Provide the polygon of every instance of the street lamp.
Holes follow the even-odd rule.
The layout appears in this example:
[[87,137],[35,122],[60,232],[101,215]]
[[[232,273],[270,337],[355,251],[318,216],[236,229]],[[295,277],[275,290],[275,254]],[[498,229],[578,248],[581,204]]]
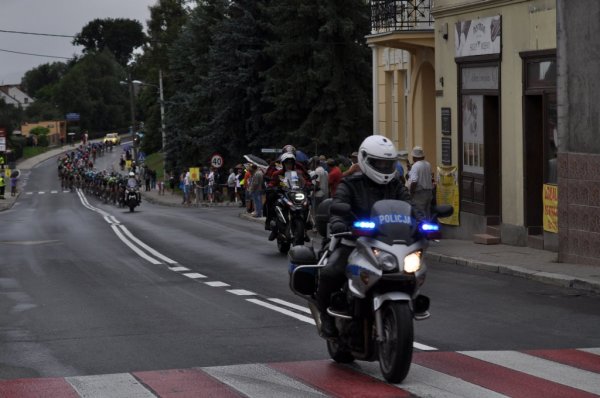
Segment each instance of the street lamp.
[[131,74],[129,71],[126,81],[120,81],[120,84],[124,85],[128,85],[129,93],[130,106],[131,120],[131,133],[133,152],[133,160],[137,162],[137,148],[135,144],[135,111],[134,94],[134,90],[133,81],[131,78]]

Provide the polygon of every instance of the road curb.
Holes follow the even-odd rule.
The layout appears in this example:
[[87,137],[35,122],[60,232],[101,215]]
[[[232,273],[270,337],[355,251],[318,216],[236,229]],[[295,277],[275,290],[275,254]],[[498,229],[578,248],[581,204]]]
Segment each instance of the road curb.
[[600,293],[600,284],[595,281],[583,278],[579,278],[561,274],[530,270],[523,267],[487,262],[476,261],[460,257],[449,256],[431,251],[426,253],[425,257],[445,263],[455,265],[466,266],[471,268],[533,280],[542,283],[562,287],[571,288],[582,291],[596,293]]

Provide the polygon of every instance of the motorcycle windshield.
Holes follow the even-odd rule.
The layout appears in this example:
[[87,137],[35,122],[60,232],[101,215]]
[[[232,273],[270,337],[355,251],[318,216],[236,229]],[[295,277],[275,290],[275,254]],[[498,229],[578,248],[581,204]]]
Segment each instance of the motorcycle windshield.
[[397,243],[402,240],[407,244],[412,244],[418,229],[418,224],[412,214],[412,208],[410,204],[406,202],[397,200],[381,200],[374,204],[371,211],[371,220],[375,223],[377,230],[377,238],[387,244]]
[[137,186],[137,181],[134,179],[129,179],[127,182],[127,187],[130,188],[136,188]]
[[296,190],[300,188],[300,183],[298,173],[295,171],[286,171],[285,174],[285,180],[287,187],[291,189]]

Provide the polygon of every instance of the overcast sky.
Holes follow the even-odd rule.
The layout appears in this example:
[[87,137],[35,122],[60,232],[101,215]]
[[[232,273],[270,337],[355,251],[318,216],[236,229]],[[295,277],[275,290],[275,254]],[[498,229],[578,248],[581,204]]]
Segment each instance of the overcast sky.
[[[75,35],[90,21],[97,18],[126,18],[139,20],[146,29],[146,22],[149,18],[149,11],[148,7],[155,4],[158,0],[0,0],[0,30],[4,30],[67,35]],[[72,39],[66,38],[25,35],[0,32],[0,49],[13,51],[65,57],[70,57],[81,52],[81,47],[76,47],[71,44]],[[41,64],[63,60],[26,55],[14,54],[0,51],[0,84],[19,84],[25,72]]]

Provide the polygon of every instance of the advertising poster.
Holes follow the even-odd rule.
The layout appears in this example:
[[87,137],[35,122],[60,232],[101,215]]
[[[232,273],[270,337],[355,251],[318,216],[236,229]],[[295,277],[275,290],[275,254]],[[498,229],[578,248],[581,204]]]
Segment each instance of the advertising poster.
[[457,22],[455,26],[455,57],[463,57],[493,54],[499,54],[501,51],[501,16],[491,17]]
[[452,205],[454,209],[453,215],[449,217],[439,219],[440,223],[447,225],[459,226],[459,213],[460,211],[459,190],[457,178],[457,166],[437,166],[437,174],[436,197],[437,204],[445,204]]
[[543,184],[543,227],[544,231],[555,233],[558,233],[558,186],[551,184]]
[[484,174],[484,160],[483,156],[484,152],[483,125],[483,95],[464,95],[462,98],[462,109],[463,157],[463,171],[473,173],[480,174]]

